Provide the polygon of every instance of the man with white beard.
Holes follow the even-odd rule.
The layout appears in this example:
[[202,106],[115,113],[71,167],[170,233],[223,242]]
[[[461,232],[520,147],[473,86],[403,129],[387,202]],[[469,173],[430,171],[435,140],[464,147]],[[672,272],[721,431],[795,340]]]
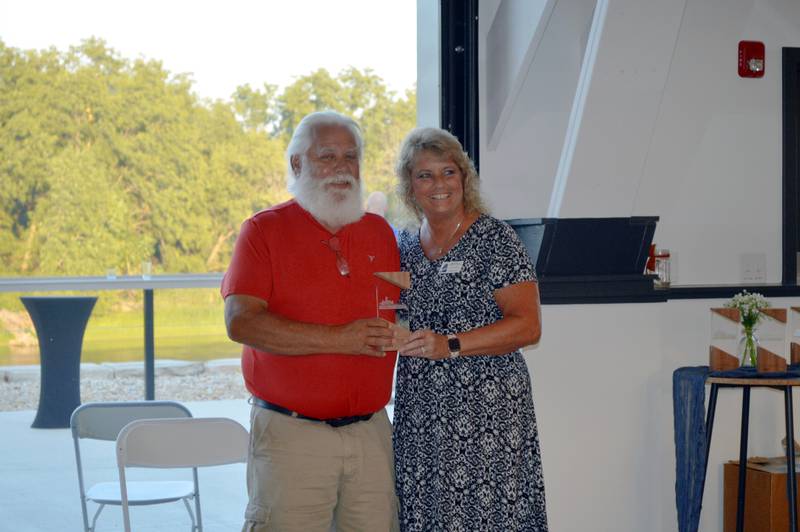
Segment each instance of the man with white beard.
[[390,397],[396,352],[388,350],[396,345],[393,310],[378,310],[378,301],[399,299],[399,289],[375,277],[373,273],[399,270],[399,256],[391,227],[379,216],[363,212],[359,169],[363,143],[357,123],[335,112],[319,112],[306,116],[297,127],[287,149],[289,188],[296,198],[255,214],[243,223],[221,291],[225,301],[225,320],[230,339],[243,344],[242,365],[246,387],[252,395],[251,442],[247,468],[248,502],[243,531],[328,532],[334,523],[338,532],[396,530],[397,506],[394,489],[391,426],[384,408]]

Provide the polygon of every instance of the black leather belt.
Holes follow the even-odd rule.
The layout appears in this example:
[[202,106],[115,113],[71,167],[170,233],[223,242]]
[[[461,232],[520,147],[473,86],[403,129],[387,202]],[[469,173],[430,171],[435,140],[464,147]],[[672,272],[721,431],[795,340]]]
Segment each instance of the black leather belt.
[[251,396],[251,403],[262,408],[273,411],[296,418],[313,421],[322,422],[334,427],[339,427],[349,425],[357,422],[370,420],[373,415],[372,413],[363,415],[328,419],[321,419],[309,417],[290,410],[281,406],[265,401],[257,397]]

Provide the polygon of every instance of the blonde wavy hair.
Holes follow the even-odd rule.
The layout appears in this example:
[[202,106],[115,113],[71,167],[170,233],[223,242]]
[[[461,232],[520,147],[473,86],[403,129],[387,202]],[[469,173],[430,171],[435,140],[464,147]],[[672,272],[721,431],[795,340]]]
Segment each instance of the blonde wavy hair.
[[395,168],[395,172],[398,179],[397,193],[409,212],[415,216],[418,222],[422,220],[423,214],[422,210],[413,197],[411,173],[417,158],[424,152],[429,152],[441,157],[449,157],[459,168],[463,176],[464,206],[465,212],[487,213],[487,209],[480,193],[480,186],[479,177],[472,161],[464,151],[462,146],[458,139],[448,131],[438,128],[415,128],[406,136],[401,145]]

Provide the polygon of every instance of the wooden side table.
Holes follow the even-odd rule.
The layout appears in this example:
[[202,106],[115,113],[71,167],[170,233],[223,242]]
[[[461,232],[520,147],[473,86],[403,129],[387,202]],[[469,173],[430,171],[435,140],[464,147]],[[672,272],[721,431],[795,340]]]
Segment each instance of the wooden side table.
[[[703,473],[703,487],[705,482],[718,392],[720,388],[742,388],[743,394],[742,406],[738,488],[736,532],[744,532],[744,519],[746,476],[750,397],[751,389],[755,387],[765,387],[783,391],[785,412],[787,473],[787,486],[789,521],[789,532],[797,531],[797,509],[795,471],[794,436],[792,390],[793,386],[800,386],[800,378],[743,378],[709,377],[705,382],[711,385],[709,404],[706,420],[706,457]],[[700,495],[702,501],[702,490]]]

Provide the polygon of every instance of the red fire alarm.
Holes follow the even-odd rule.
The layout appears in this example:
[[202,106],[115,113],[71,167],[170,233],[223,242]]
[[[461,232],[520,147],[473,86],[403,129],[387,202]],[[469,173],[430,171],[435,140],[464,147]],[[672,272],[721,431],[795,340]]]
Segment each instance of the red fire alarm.
[[755,41],[740,41],[738,49],[738,72],[740,77],[753,78],[760,78],[764,76],[765,62],[765,46],[763,42]]

